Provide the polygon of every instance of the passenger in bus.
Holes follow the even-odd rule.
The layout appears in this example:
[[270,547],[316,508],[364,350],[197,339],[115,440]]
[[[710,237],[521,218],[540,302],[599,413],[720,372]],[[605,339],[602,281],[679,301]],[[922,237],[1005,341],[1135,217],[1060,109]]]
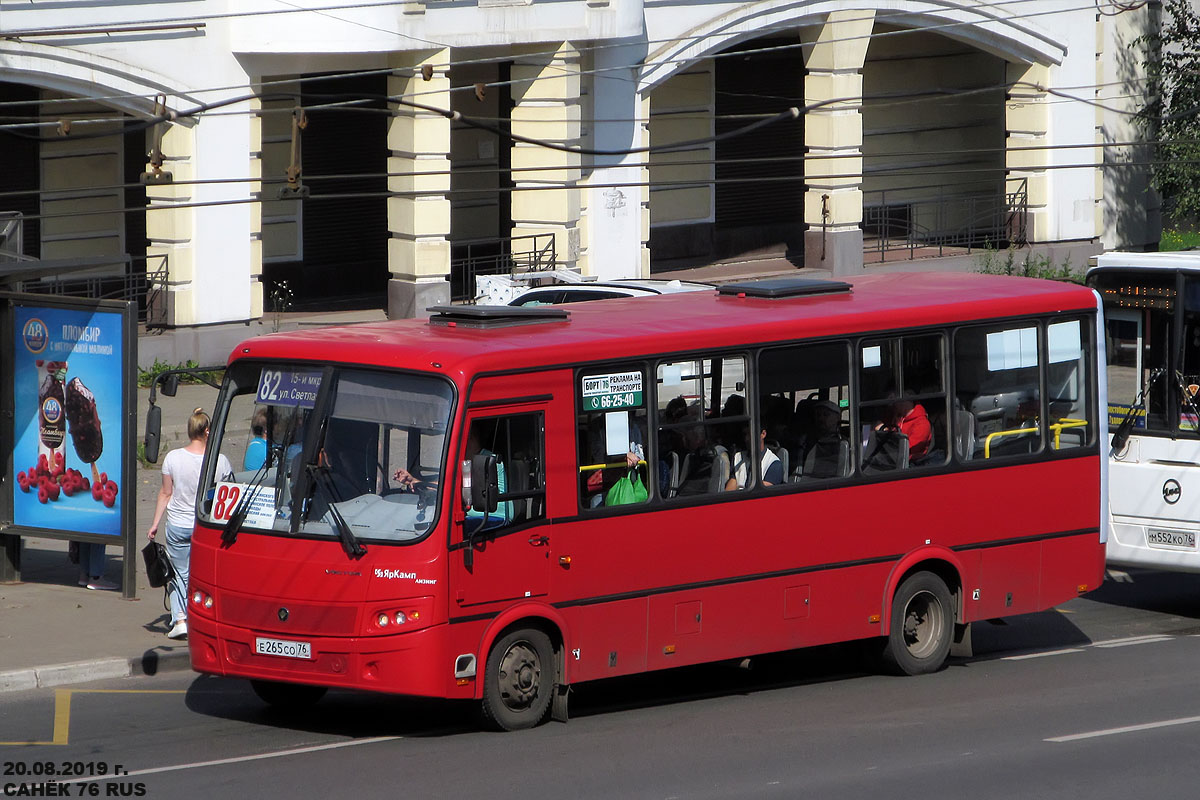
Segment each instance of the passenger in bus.
[[[760,471],[762,475],[762,485],[767,486],[777,485],[783,482],[782,465],[778,457],[766,444],[766,432],[765,428],[760,431],[758,438],[760,466]],[[748,448],[737,451],[732,464],[732,473],[724,488],[728,491],[747,488],[750,484],[752,476],[749,467]],[[743,427],[745,438],[749,439],[749,427]]]
[[932,440],[932,428],[926,411],[922,405],[906,398],[897,398],[893,402],[884,421],[877,427],[898,432],[906,435],[908,439],[908,453],[910,461],[924,457],[929,450]]
[[251,425],[252,438],[248,444],[243,457],[243,470],[258,470],[266,463],[268,452],[268,444],[266,435],[267,429],[267,406],[260,406],[255,412],[252,418]]
[[[604,414],[596,414],[591,417],[588,423],[588,451],[591,465],[609,463]],[[630,441],[624,459],[627,470],[635,470],[645,459],[644,434],[636,416],[630,413],[628,423]],[[584,490],[587,496],[585,504],[593,509],[603,505],[606,491],[605,482],[605,468],[590,470],[584,482]]]

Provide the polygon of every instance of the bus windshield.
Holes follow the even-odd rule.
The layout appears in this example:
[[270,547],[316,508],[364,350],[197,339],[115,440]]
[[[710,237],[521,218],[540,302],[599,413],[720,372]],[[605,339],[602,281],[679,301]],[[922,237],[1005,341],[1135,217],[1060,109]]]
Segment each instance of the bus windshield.
[[235,471],[231,476],[213,475],[201,496],[200,519],[224,525],[241,504],[245,517],[239,529],[337,537],[343,521],[355,538],[371,541],[412,541],[423,537],[435,524],[453,387],[443,379],[400,373],[294,365],[240,363],[228,369],[223,404],[214,417],[213,444],[230,459]]

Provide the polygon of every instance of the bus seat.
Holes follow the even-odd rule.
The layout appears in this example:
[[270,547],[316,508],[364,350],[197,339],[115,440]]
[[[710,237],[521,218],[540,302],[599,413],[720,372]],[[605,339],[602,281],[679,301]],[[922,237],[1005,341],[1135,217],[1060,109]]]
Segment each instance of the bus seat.
[[731,464],[728,451],[722,445],[715,445],[709,478],[708,493],[715,493],[724,491],[731,473]]
[[[530,464],[527,460],[513,459],[510,464],[507,474],[508,480],[506,490],[512,493],[527,491],[530,486]],[[531,518],[531,508],[532,498],[525,498],[512,501],[512,523],[519,523]]]
[[666,497],[674,497],[678,495],[680,486],[685,476],[684,470],[688,463],[686,455],[681,461],[680,454],[672,450],[667,455],[667,459],[669,467],[669,476]]
[[789,481],[790,469],[790,456],[786,447],[778,446],[774,446],[769,448],[778,457],[781,467],[781,473],[784,477],[784,482]]
[[871,431],[864,452],[862,469],[864,474],[870,474],[907,468],[909,463],[909,441],[907,435],[900,432],[880,429]]
[[825,478],[842,477],[848,474],[850,457],[848,441],[840,437],[829,436],[817,441],[809,450],[805,458],[805,462],[800,477],[805,478]]
[[960,459],[965,461],[973,458],[975,446],[975,415],[966,409],[954,409],[953,414],[953,438],[955,451]]

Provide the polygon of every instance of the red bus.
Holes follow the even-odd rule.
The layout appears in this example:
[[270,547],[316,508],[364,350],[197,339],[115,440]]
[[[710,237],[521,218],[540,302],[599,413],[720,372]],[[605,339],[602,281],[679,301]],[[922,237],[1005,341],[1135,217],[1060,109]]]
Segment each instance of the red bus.
[[[1097,296],[1070,284],[994,276],[926,273],[866,276],[848,282],[772,279],[693,293],[542,308],[444,307],[429,318],[262,336],[239,345],[231,356],[213,422],[191,554],[189,648],[199,672],[250,678],[259,697],[276,705],[315,702],[328,687],[480,701],[486,720],[506,730],[566,717],[569,686],[612,676],[877,637],[888,667],[907,675],[937,671],[973,621],[1044,610],[1098,586],[1103,576],[1102,478],[1103,376],[1097,372]],[[240,467],[233,476],[213,475],[218,450]]]

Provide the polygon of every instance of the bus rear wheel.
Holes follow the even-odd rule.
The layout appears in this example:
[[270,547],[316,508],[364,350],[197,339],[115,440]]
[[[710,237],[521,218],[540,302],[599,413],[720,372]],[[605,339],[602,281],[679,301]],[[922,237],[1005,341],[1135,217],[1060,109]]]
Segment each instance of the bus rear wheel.
[[262,680],[251,680],[251,685],[256,695],[264,702],[271,706],[287,710],[294,710],[306,708],[318,702],[327,692],[327,687],[299,684],[293,684]]
[[511,631],[496,642],[489,654],[485,673],[482,709],[485,720],[500,730],[511,731],[532,728],[544,720],[548,714],[556,683],[552,644],[548,636],[542,631],[530,628]]
[[903,581],[893,597],[889,632],[882,655],[885,666],[895,674],[916,675],[934,672],[942,666],[950,650],[954,628],[954,617],[951,594],[943,581],[931,572],[917,572]]

